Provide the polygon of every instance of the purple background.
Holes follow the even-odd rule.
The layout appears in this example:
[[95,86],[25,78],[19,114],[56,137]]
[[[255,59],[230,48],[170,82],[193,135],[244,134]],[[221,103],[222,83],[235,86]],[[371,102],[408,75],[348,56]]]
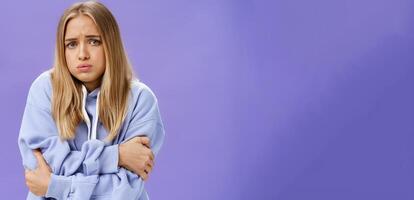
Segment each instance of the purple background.
[[[158,97],[167,135],[152,175],[146,186],[152,199],[313,199],[317,200],[378,199],[414,200],[414,2],[410,0],[353,0],[343,1],[321,0],[278,0],[270,1],[248,0],[208,0],[203,1],[185,0],[152,1],[104,1],[117,18],[129,56],[139,77],[152,88]],[[1,199],[24,199],[26,190],[17,139],[27,93],[31,82],[52,64],[56,26],[60,15],[73,1],[10,1],[1,2],[0,23],[1,48],[0,53],[0,102],[1,140],[0,189]]]

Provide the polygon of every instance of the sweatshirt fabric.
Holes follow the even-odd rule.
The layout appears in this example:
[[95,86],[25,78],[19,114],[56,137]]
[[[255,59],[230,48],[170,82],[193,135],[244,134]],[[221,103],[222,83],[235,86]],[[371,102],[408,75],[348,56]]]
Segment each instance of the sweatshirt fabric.
[[61,140],[58,134],[58,130],[51,111],[52,88],[50,71],[45,71],[31,85],[28,95],[18,139],[18,143],[22,158],[23,166],[31,171],[37,167],[37,162],[32,151],[39,148],[52,171],[51,180],[45,197],[38,197],[29,191],[27,200],[50,199],[56,199],[85,200],[89,199],[102,200],[123,200],[127,199],[140,200],[148,199],[143,180],[138,176],[130,171],[118,166],[118,145],[136,136],[146,136],[150,138],[151,149],[156,157],[161,147],[165,135],[156,97],[149,87],[137,80],[132,80],[130,95],[128,99],[128,112],[116,138],[108,143],[105,139],[108,133],[99,119],[99,103],[100,87],[89,93],[83,86],[83,114],[85,119],[77,126],[75,139]]

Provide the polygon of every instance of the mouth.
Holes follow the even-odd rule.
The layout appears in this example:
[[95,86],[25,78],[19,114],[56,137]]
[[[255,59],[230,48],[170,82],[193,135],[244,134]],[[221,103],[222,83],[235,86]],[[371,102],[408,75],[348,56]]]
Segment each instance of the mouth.
[[88,64],[81,64],[77,66],[77,69],[81,72],[85,72],[90,71],[90,70],[92,67],[92,65]]

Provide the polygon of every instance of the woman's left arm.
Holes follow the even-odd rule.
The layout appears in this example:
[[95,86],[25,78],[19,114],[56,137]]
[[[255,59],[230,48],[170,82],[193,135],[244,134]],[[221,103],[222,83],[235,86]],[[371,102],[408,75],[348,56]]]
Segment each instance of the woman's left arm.
[[42,73],[32,84],[29,91],[18,137],[18,144],[22,158],[23,164],[25,168],[31,170],[36,168],[36,160],[32,152],[35,149],[40,149],[44,157],[55,174],[71,175],[77,172],[81,171],[87,175],[110,173],[118,172],[118,145],[106,145],[103,141],[95,140],[90,140],[85,142],[80,150],[75,150],[70,148],[68,141],[64,140],[60,138],[56,124],[53,118],[51,109],[52,87],[48,73]]
[[[158,108],[157,100],[151,90],[144,85],[134,97],[135,101],[132,117],[129,121],[129,126],[122,138],[124,142],[136,136],[147,136],[150,140],[150,144],[152,152],[157,155],[161,147],[164,140],[164,130]],[[93,174],[89,175],[85,174],[79,174],[61,176],[64,172],[59,173],[52,173],[48,188],[48,197],[60,198],[64,198],[72,191],[76,191],[76,195],[86,196],[91,195],[96,184],[100,178],[100,174]],[[121,180],[113,183],[103,183],[113,186],[116,191],[113,191],[114,195],[114,199],[123,199],[128,198],[132,195],[141,193],[143,189],[143,179],[131,172],[122,168],[118,172],[111,174],[105,174],[112,176],[118,176],[114,180]],[[22,148],[28,152],[22,152],[22,154],[27,156],[23,158],[24,164],[29,155],[33,157],[32,165],[34,165],[32,169],[36,168],[36,160],[30,148]],[[40,144],[45,143],[42,138],[38,138],[31,136],[31,140],[36,141]],[[63,146],[67,146],[67,142],[63,141],[64,142]],[[119,192],[118,190],[124,191],[130,191],[128,192]],[[62,147],[62,144],[56,146]],[[45,148],[46,152],[49,148]],[[49,163],[48,159],[45,160]]]
[[[34,170],[26,171],[26,183],[30,191],[34,194],[29,194],[29,199],[37,199],[43,196],[50,198],[61,199],[66,199],[69,195],[77,197],[80,199],[89,199],[94,192],[95,187],[98,182],[113,188],[111,199],[116,200],[130,199],[130,198],[139,196],[142,194],[144,183],[144,179],[136,174],[121,167],[118,173],[98,175],[92,175],[86,176],[81,173],[68,176],[57,175],[52,173],[46,162],[39,151],[33,151],[34,155],[37,161],[37,166]],[[128,137],[136,137],[134,133],[139,132],[149,136],[152,145],[151,149],[155,155],[158,154],[164,139],[164,130],[163,125],[158,121],[154,120],[150,120],[135,125],[129,132]],[[101,176],[111,176],[114,178],[109,178],[101,179]],[[104,180],[107,182],[102,182]]]

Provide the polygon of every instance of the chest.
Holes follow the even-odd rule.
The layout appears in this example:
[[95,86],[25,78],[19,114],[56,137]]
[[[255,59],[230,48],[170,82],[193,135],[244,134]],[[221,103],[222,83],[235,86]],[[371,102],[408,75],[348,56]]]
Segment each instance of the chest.
[[[80,122],[76,130],[76,135],[74,139],[69,141],[70,148],[73,150],[81,150],[83,144],[87,141],[91,139],[96,139],[104,141],[109,133],[101,121],[99,115],[96,104],[96,100],[92,99],[93,100],[87,100],[85,104],[84,117],[87,117],[87,120]],[[106,144],[111,145],[119,142],[124,134],[128,128],[128,124],[127,122],[130,114],[128,111],[126,118],[123,123],[117,137],[112,141]]]

